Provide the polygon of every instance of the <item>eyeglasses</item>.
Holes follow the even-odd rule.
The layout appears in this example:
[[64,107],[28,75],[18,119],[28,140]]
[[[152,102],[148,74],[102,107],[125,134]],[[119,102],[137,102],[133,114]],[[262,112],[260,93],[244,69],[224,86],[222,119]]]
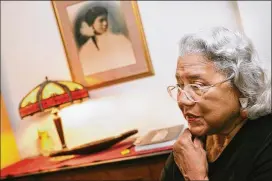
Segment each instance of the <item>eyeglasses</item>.
[[186,98],[186,99],[191,101],[194,102],[199,102],[204,94],[212,87],[225,82],[228,81],[234,77],[234,75],[233,73],[230,77],[224,80],[209,86],[201,86],[197,84],[189,84],[185,86],[182,86],[178,84],[174,86],[168,86],[167,89],[169,94],[175,101],[180,102]]

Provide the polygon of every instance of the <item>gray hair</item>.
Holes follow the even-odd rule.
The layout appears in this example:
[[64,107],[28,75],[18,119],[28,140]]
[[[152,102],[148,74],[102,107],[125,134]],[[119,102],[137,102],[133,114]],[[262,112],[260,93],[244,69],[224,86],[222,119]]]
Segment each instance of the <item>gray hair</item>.
[[241,93],[244,97],[249,99],[247,109],[249,119],[254,119],[271,113],[271,82],[259,64],[257,53],[248,37],[241,33],[231,31],[223,27],[216,27],[206,31],[202,31],[198,33],[185,35],[181,40],[179,47],[180,56],[187,54],[200,54],[202,55],[214,63],[217,70],[227,76],[234,74],[234,77],[232,83]]

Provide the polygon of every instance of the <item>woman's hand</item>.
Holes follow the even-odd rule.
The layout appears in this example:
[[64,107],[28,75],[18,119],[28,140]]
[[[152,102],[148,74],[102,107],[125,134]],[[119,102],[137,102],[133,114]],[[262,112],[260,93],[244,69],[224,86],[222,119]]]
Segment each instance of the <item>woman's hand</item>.
[[186,129],[179,138],[176,142],[173,147],[173,153],[174,159],[179,169],[183,175],[186,180],[208,180],[208,165],[205,151],[203,148],[202,142],[197,138],[195,138],[193,142],[192,139],[192,135],[188,128]]

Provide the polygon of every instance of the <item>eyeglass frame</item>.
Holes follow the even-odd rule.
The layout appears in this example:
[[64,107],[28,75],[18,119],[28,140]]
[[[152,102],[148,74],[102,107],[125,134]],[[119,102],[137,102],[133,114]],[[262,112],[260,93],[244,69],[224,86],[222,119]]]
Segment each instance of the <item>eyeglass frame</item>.
[[[202,97],[206,92],[207,93],[210,88],[214,87],[219,84],[221,84],[230,80],[234,77],[234,74],[233,74],[228,78],[226,79],[221,81],[208,86],[201,86],[197,84],[188,84],[182,89],[179,84],[177,84],[174,86],[168,86],[167,88],[169,95],[173,98],[172,94],[171,93],[172,90],[176,89],[176,88],[181,90],[185,95],[187,99],[193,102],[200,102],[195,100],[194,100],[190,94],[184,89],[187,87],[189,87],[193,85],[194,86],[198,87],[198,89],[202,92],[204,93],[200,96]],[[178,99],[177,97],[177,102],[181,102]],[[169,89],[172,88],[171,90]],[[204,91],[205,89],[205,92]]]

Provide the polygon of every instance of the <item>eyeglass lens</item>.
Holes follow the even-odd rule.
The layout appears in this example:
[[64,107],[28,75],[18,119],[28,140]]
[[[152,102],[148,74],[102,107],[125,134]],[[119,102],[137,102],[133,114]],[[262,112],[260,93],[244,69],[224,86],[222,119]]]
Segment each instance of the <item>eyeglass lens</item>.
[[183,100],[185,99],[189,99],[191,101],[195,102],[199,100],[203,93],[202,94],[202,90],[201,92],[198,87],[193,85],[188,85],[188,87],[187,85],[183,91],[182,89],[178,87],[170,89],[170,91],[171,97],[175,99],[175,100],[180,102],[183,98]]

